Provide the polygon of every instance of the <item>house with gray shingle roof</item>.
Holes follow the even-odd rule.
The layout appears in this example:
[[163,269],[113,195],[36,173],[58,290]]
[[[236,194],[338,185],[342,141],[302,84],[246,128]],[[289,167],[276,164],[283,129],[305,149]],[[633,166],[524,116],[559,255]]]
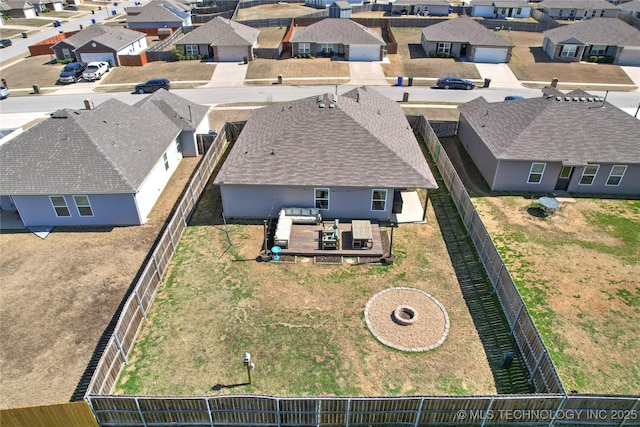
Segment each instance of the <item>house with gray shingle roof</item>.
[[181,129],[178,139],[182,155],[188,157],[194,157],[199,154],[197,136],[209,133],[210,125],[208,113],[210,107],[194,103],[167,90],[157,90],[150,95],[145,97],[140,101],[134,104],[135,107],[163,115],[168,120],[172,122]]
[[640,18],[640,0],[633,0],[628,2],[620,3],[619,5],[619,9],[621,13],[627,14],[637,18]]
[[568,25],[562,26],[544,32],[543,49],[552,60],[565,62],[586,61],[595,56],[601,56],[610,57],[612,62],[619,65],[640,65],[640,31],[632,26],[617,18],[596,18]]
[[318,56],[329,56],[333,55],[344,56],[345,60],[352,61],[378,61],[384,59],[386,43],[380,34],[373,30],[355,22],[350,19],[340,18],[327,18],[306,27],[296,29],[290,40],[293,55],[300,54],[312,54]]
[[143,6],[135,7],[130,7],[126,9],[127,15],[126,19],[128,28],[139,30],[151,35],[156,35],[159,28],[170,28],[174,30],[184,26],[192,26],[191,15],[191,6],[174,0],[153,0]]
[[465,58],[473,62],[485,62],[494,63],[509,62],[512,52],[513,44],[467,16],[459,17],[428,26],[422,29],[421,44],[427,56],[436,56],[440,54],[453,54],[457,57]]
[[109,99],[94,109],[86,110],[65,109],[54,112],[51,116],[0,146],[0,199],[3,209],[17,209],[25,226],[112,226],[144,224],[156,201],[183,157],[179,137],[182,129],[174,119],[168,119],[166,106],[152,104],[132,106],[115,99]]
[[112,66],[120,66],[119,55],[134,55],[138,54],[147,48],[146,34],[141,32],[119,27],[115,27],[98,24],[93,24],[73,35],[55,44],[51,47],[57,59],[61,60],[71,58],[84,62],[101,61],[106,61]]
[[34,7],[29,1],[25,0],[3,0],[0,4],[0,11],[3,15],[14,18],[33,18],[37,15]]
[[483,97],[477,98],[458,107],[460,114],[458,138],[493,191],[510,191],[544,193],[563,191],[579,194],[599,194],[636,195],[640,193],[640,121],[601,99],[581,90],[575,90],[566,94],[550,87],[545,89],[543,97],[492,103],[487,102]]
[[588,19],[598,17],[616,17],[618,10],[618,6],[614,5],[608,1],[604,0],[543,0],[538,7],[542,12],[554,19],[561,20],[577,20]]
[[452,4],[447,0],[397,0],[390,4],[392,15],[410,15],[433,16],[448,16],[451,11]]
[[367,87],[359,87],[342,95],[324,94],[266,107],[253,111],[214,181],[220,188],[225,217],[246,218],[276,218],[282,206],[321,207],[323,218],[339,218],[387,220],[391,217],[394,193],[398,190],[422,188],[435,189],[437,185],[413,132],[400,106],[394,101]]
[[473,0],[471,4],[472,8],[471,16],[497,19],[514,18],[528,18],[531,13],[531,6],[526,1],[520,0]]
[[231,61],[242,61],[245,56],[249,60],[253,59],[253,49],[258,47],[258,40],[259,30],[231,20],[220,17],[216,17],[185,35],[175,43],[177,48],[181,50],[184,55],[204,55],[209,58],[222,62]]

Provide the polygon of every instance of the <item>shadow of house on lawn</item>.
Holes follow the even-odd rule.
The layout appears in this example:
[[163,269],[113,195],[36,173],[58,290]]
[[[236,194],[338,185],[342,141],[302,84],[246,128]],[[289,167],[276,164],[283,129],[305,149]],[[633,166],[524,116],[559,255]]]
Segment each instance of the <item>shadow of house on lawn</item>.
[[410,43],[409,45],[408,43],[409,55],[411,59],[414,59],[427,58],[427,56],[421,44],[414,44]]

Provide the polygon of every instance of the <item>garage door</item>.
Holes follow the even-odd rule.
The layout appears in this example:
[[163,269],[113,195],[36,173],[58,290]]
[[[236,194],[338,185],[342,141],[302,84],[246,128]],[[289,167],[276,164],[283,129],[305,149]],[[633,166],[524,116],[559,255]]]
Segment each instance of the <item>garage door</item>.
[[115,66],[116,64],[113,53],[79,53],[80,61],[88,63],[91,62],[108,62],[111,66]]
[[351,45],[349,48],[349,61],[380,61],[380,46],[374,45],[375,46]]
[[247,56],[247,52],[248,52],[246,47],[228,47],[230,46],[222,47],[218,46],[217,51],[218,57],[213,59],[222,62],[230,62],[237,61],[239,62],[243,61],[243,57]]
[[498,63],[506,62],[507,48],[476,48],[474,57],[473,62]]
[[618,60],[617,64],[619,65],[636,66],[640,66],[640,48],[630,47],[624,47],[624,48]]

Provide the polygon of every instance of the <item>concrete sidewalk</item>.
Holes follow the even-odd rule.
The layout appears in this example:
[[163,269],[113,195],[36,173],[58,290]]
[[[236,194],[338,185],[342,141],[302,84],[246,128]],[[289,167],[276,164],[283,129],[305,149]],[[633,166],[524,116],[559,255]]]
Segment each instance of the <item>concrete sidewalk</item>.
[[215,70],[212,75],[210,82],[201,87],[238,87],[243,86],[248,68],[248,64],[233,62],[219,62],[211,64],[215,64]]

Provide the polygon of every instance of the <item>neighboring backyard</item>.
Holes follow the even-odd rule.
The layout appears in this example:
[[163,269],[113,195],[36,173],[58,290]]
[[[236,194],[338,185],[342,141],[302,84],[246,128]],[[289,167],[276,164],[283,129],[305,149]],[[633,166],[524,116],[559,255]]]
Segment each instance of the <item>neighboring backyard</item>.
[[[428,211],[429,224],[405,224],[394,230],[393,249],[398,258],[394,265],[358,264],[355,258],[341,265],[317,265],[309,258],[299,258],[295,264],[255,262],[263,241],[263,225],[239,224],[222,225],[218,189],[208,186],[184,235],[131,356],[117,388],[117,394],[186,395],[205,395],[225,393],[251,393],[289,396],[297,395],[394,395],[433,394],[495,394],[496,390],[491,369],[464,299],[432,209]],[[448,312],[452,326],[443,345],[432,351],[420,353],[405,353],[386,347],[376,340],[366,327],[363,314],[366,303],[379,291],[396,286],[405,286],[424,290],[439,300]],[[252,386],[248,385],[242,358],[243,352],[250,352],[256,365]]]
[[575,390],[580,393],[637,394],[640,381],[640,369],[637,356],[640,352],[640,200],[591,199],[579,198],[564,201],[560,212],[543,219],[528,214],[531,200],[520,196],[474,198],[474,203],[507,265],[546,345],[567,391]]
[[[317,9],[300,4],[291,4],[284,2],[280,2],[275,4],[268,4],[246,8],[240,8],[235,19],[239,21],[244,21],[266,19],[291,18],[309,14],[318,13]],[[290,19],[282,19],[282,25],[286,27],[290,23]]]

